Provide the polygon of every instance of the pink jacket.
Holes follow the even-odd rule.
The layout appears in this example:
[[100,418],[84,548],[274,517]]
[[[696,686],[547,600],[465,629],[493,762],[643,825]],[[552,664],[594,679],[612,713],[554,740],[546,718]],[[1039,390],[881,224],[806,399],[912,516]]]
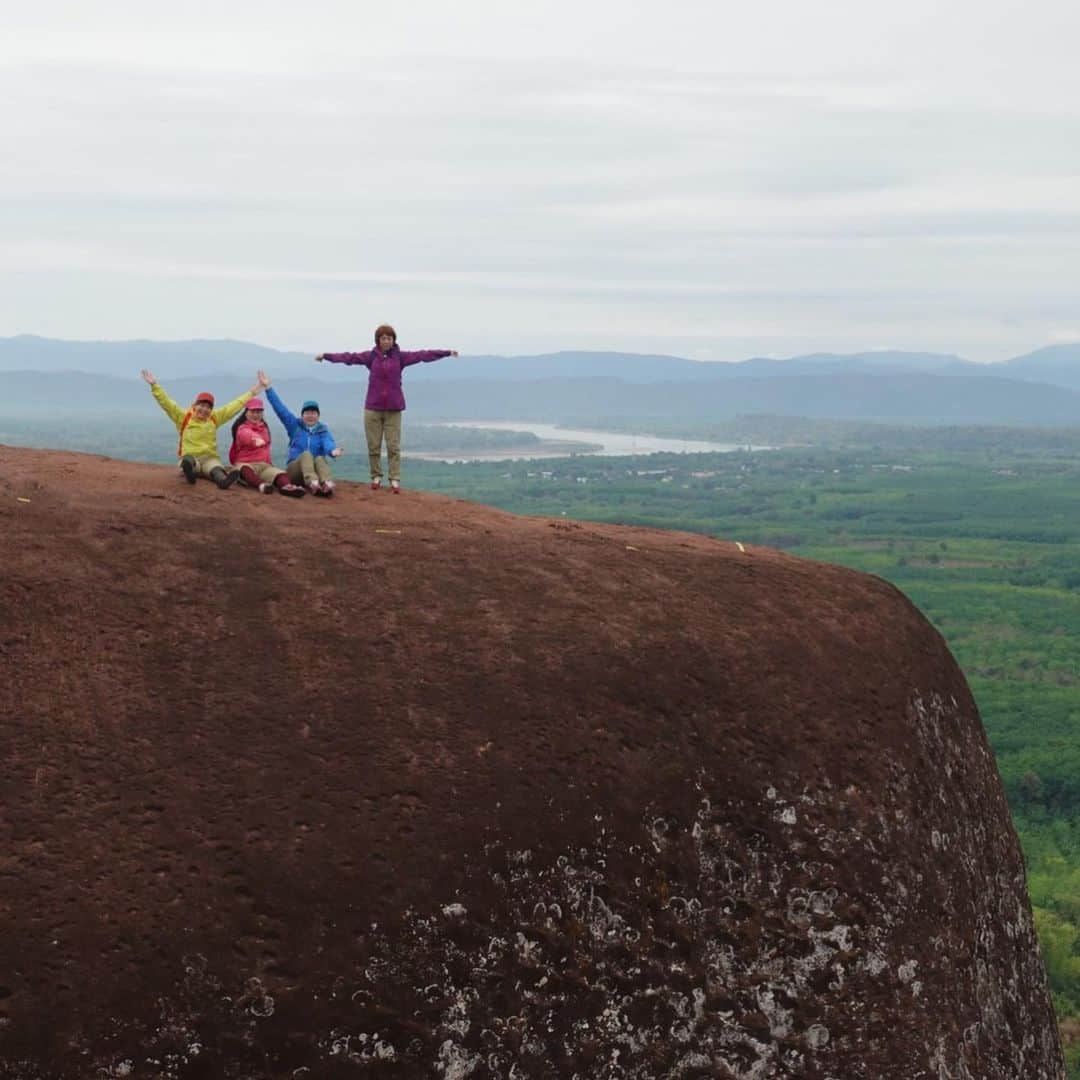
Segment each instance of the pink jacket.
[[[231,464],[260,463],[271,463],[270,431],[265,422],[254,423],[245,420],[236,430],[229,456]],[[261,439],[263,444],[258,447],[255,442],[256,438]]]

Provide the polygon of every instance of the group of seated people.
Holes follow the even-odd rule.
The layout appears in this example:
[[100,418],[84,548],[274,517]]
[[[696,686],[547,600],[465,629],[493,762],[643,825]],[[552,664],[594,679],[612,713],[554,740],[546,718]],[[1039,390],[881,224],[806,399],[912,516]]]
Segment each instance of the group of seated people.
[[[299,498],[307,493],[330,497],[335,490],[330,461],[344,453],[321,418],[318,401],[304,400],[298,417],[291,412],[273,389],[270,378],[260,370],[253,388],[217,409],[213,394],[201,391],[187,410],[170,398],[152,373],[144,369],[141,373],[162,409],[176,425],[179,434],[178,453],[180,467],[186,480],[193,485],[200,476],[214,481],[222,490],[237,482],[266,494],[278,493]],[[262,400],[255,395],[263,390],[290,438],[285,469],[278,468],[271,461],[271,437]],[[234,417],[228,467],[220,459],[217,440],[218,428]]]

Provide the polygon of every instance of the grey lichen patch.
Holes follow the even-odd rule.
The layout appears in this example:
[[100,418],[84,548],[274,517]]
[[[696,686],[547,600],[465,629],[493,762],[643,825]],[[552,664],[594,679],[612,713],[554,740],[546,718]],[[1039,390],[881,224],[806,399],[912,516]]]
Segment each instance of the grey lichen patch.
[[[930,695],[912,699],[913,732],[942,763],[929,805],[945,811],[932,825],[922,807],[865,804],[869,813],[844,813],[852,793],[830,787],[787,792],[771,787],[761,800],[768,813],[755,828],[735,828],[723,793],[700,775],[696,813],[687,817],[645,812],[638,836],[618,834],[598,820],[595,841],[547,862],[492,841],[490,875],[500,897],[483,919],[470,914],[468,940],[445,941],[434,920],[416,920],[417,955],[441,957],[440,968],[455,975],[439,985],[441,1075],[539,1075],[540,1061],[555,1061],[564,1075],[637,1077],[694,1075],[694,1070],[740,1078],[794,1075],[877,1077],[902,1068],[904,1075],[963,1075],[969,1061],[984,1059],[981,1077],[1058,1077],[1052,1031],[1045,1023],[1021,1020],[1042,978],[1019,876],[990,875],[998,890],[986,890],[987,853],[995,844],[978,812],[957,822],[952,788],[967,767],[946,736],[956,702]],[[928,842],[920,860],[896,857],[909,838],[909,819],[921,813]],[[798,826],[817,843],[795,850],[764,824],[768,817],[780,828]],[[900,1016],[928,1035],[898,1047],[894,1032]],[[975,936],[959,938],[953,921],[975,904]],[[498,982],[503,1006],[500,1014],[480,988]],[[929,904],[939,912],[938,933],[927,936]],[[966,978],[970,994],[955,994]],[[980,954],[999,956],[994,967]]]

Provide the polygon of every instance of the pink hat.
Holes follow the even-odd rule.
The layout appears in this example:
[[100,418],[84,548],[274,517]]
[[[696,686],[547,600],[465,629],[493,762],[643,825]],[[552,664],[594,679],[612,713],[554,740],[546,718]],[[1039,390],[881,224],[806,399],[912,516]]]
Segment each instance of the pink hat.
[[264,404],[259,398],[252,398],[245,404],[245,409],[250,410],[264,410]]

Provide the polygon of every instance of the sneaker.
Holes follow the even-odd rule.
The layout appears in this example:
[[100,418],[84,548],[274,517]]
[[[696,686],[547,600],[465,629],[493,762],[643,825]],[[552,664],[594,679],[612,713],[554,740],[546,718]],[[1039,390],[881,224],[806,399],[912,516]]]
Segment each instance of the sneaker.
[[273,494],[275,489],[273,484],[262,482],[258,485],[258,491],[263,494]]
[[329,480],[321,483],[321,493],[325,496],[329,497],[333,495],[336,487],[334,480]]
[[280,487],[280,491],[284,495],[295,497],[302,497],[305,493],[306,489],[302,486],[289,483]]
[[400,485],[398,481],[393,480],[390,482],[392,491],[395,495],[400,493]]
[[197,476],[196,464],[193,458],[185,456],[181,461],[181,468],[184,476],[189,484],[195,484]]
[[371,490],[376,491],[380,489],[381,485],[381,479],[373,478],[371,482]]
[[316,495],[321,494],[321,486],[317,480],[313,480],[306,484],[307,489],[311,494]]

